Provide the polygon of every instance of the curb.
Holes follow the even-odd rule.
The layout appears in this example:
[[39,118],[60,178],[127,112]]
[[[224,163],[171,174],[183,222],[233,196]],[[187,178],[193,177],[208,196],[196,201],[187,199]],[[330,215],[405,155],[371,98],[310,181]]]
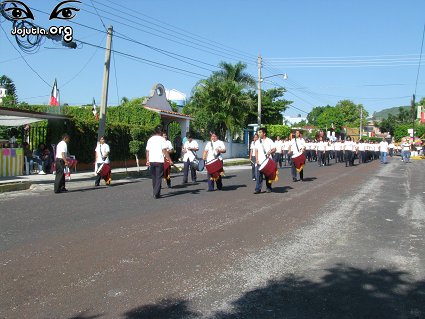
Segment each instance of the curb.
[[[34,184],[37,184],[37,182],[31,181],[27,181],[25,182],[20,182],[16,183],[4,184],[0,185],[0,193],[27,190]],[[126,172],[113,173],[113,179],[122,179],[130,177],[138,177],[151,176],[150,171],[143,169],[145,170]],[[232,166],[249,164],[251,162],[248,160],[241,160],[239,161],[225,162],[223,166]],[[172,172],[176,174],[177,170],[175,167],[172,167]]]

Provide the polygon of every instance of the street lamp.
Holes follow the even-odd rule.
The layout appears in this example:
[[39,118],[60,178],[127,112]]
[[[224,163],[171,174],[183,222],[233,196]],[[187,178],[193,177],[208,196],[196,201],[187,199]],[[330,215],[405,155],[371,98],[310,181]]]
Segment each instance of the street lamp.
[[258,130],[261,126],[261,81],[262,83],[264,79],[277,76],[283,76],[284,81],[285,80],[289,78],[288,77],[286,73],[284,74],[278,74],[270,76],[264,77],[262,79],[261,74],[261,63],[260,65],[259,72],[258,91]]

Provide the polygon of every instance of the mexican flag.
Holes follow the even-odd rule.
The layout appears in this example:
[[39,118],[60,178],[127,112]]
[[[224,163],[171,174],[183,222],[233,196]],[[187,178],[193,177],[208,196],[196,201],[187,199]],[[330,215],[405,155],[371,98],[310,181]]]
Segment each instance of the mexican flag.
[[57,80],[56,77],[52,88],[50,100],[50,105],[59,105],[59,100],[57,84]]
[[98,118],[96,106],[94,96],[93,98],[93,102],[92,111],[96,119],[96,120],[100,120]]
[[332,129],[335,130],[334,124],[332,122]]

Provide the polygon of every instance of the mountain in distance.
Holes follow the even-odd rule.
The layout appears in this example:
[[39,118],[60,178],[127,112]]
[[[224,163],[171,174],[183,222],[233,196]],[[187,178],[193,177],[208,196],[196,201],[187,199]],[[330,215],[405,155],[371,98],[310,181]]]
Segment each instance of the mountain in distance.
[[[390,113],[395,116],[399,113],[399,107],[394,107],[392,108],[384,109],[378,112],[374,112],[371,118],[376,121],[380,121],[387,118]],[[406,109],[410,107],[408,106],[401,106]]]

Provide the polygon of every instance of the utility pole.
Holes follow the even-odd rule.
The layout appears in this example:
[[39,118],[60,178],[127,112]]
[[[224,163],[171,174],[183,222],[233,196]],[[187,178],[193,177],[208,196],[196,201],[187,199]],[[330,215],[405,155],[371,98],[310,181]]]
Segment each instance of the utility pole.
[[112,35],[113,27],[109,24],[108,31],[107,42],[106,47],[105,58],[104,71],[102,91],[100,111],[99,125],[98,132],[98,142],[103,135],[105,135],[106,113],[108,92],[109,78],[110,61],[111,51]]
[[261,59],[261,54],[259,54],[258,57],[258,122],[258,131],[261,126],[261,80],[262,82],[261,75],[261,66],[262,68]]
[[415,116],[416,118],[415,109],[415,95],[413,94],[412,106],[413,120],[413,131],[412,142],[413,140],[412,144],[413,144],[415,136]]
[[360,109],[361,108],[360,124],[359,138],[359,142],[362,138],[362,120],[363,108],[361,105]]

